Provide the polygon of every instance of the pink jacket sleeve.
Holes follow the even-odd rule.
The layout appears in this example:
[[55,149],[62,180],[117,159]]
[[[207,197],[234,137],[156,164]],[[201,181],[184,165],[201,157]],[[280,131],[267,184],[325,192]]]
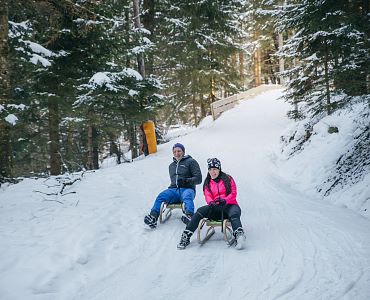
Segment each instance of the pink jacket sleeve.
[[237,188],[234,180],[230,175],[231,192],[225,199],[226,200],[226,204],[237,204],[236,198],[237,194]]
[[206,188],[205,187],[204,192],[205,199],[208,205],[211,201],[214,201],[214,199],[210,191]]

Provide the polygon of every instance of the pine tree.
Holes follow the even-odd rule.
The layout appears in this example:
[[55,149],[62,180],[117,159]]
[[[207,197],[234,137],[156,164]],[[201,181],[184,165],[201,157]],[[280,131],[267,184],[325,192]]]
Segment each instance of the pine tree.
[[253,77],[250,85],[257,86],[261,84],[280,83],[280,76],[278,76],[279,68],[279,62],[276,53],[279,49],[279,36],[274,23],[279,16],[278,13],[283,1],[273,0],[254,0],[248,2],[246,10],[248,11],[244,21],[246,27],[249,34],[249,40],[254,42],[249,45],[249,51],[253,53],[252,59]]
[[10,126],[6,118],[5,114],[8,104],[10,104],[9,97],[10,82],[9,81],[9,70],[8,35],[8,0],[0,0],[0,184],[4,178],[10,177],[11,173],[11,154],[10,131]]
[[294,103],[302,102],[307,104],[312,114],[316,115],[323,112],[329,114],[334,110],[350,102],[350,95],[366,93],[366,77],[368,73],[369,59],[369,43],[368,32],[369,16],[364,13],[365,8],[359,9],[359,2],[338,1],[334,3],[330,1],[320,1],[306,0],[291,4],[286,6],[278,23],[281,29],[287,31],[294,31],[295,33],[288,41],[285,51],[285,55],[288,59],[294,57],[300,62],[287,73],[291,78],[288,87],[287,99]]
[[[18,113],[19,121],[15,127],[13,143],[17,174],[34,173],[42,173],[59,174],[60,172],[77,170],[83,168],[97,168],[99,156],[107,140],[111,143],[121,135],[129,136],[130,124],[140,124],[141,120],[153,114],[160,98],[154,96],[161,84],[151,75],[143,80],[132,80],[132,76],[136,71],[130,69],[136,59],[137,50],[144,54],[151,46],[150,40],[146,39],[144,30],[133,28],[132,1],[106,1],[99,6],[94,2],[66,1],[36,1],[12,1],[10,13],[11,45],[11,72],[12,84],[11,93],[17,104],[22,104],[24,110]],[[93,89],[89,85],[96,74],[109,74],[124,86],[124,76],[128,81],[129,87],[119,86],[119,91],[113,91],[102,86],[97,94],[93,94],[100,88]],[[77,105],[86,93],[86,100],[90,94],[96,97],[94,105]],[[100,110],[94,110],[97,103]],[[43,15],[50,15],[47,19]]]
[[232,94],[242,89],[244,85],[243,78],[238,67],[233,61],[233,57],[239,53],[241,45],[235,41],[243,39],[238,19],[243,8],[241,1],[172,1],[168,2],[164,1],[156,7],[156,13],[158,17],[155,32],[162,34],[154,36],[157,47],[156,55],[162,57],[155,61],[155,69],[159,75],[164,77],[164,82],[168,87],[165,93],[172,96],[168,103],[173,116],[184,120],[189,119],[188,115],[193,115],[191,123],[197,123],[201,117],[204,117],[209,110],[210,104],[221,93]]

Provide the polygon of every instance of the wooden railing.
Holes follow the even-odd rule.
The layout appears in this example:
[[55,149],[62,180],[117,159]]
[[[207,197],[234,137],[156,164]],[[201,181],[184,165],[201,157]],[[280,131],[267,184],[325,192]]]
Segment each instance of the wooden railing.
[[232,108],[237,104],[238,104],[239,100],[246,100],[254,97],[264,92],[276,89],[281,89],[283,85],[261,85],[254,88],[252,88],[244,92],[237,94],[231,96],[211,103],[211,109],[212,115],[214,120],[220,116],[223,112],[228,110]]

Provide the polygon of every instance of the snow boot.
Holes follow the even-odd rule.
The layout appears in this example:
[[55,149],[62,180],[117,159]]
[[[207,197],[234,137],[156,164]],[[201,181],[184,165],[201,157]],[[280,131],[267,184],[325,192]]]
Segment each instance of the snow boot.
[[194,214],[186,213],[181,217],[182,222],[186,225],[188,225],[190,222],[193,215]]
[[236,229],[233,234],[235,239],[235,244],[236,242],[235,248],[239,250],[244,249],[246,245],[246,237],[244,233],[244,231],[242,227],[240,227]]
[[144,217],[144,223],[149,226],[149,228],[153,229],[156,228],[157,224],[157,218],[151,214],[149,214]]
[[190,238],[192,235],[194,233],[189,230],[185,230],[182,234],[180,242],[177,246],[177,249],[183,250],[184,249],[190,244]]

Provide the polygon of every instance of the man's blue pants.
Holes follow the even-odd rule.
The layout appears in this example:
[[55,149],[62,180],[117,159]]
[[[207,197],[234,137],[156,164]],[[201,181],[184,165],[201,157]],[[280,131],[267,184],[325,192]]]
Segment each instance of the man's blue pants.
[[168,188],[160,193],[157,197],[151,210],[155,215],[159,216],[160,208],[163,201],[169,204],[180,203],[184,203],[185,209],[185,213],[190,214],[194,214],[194,205],[195,191],[191,188]]

